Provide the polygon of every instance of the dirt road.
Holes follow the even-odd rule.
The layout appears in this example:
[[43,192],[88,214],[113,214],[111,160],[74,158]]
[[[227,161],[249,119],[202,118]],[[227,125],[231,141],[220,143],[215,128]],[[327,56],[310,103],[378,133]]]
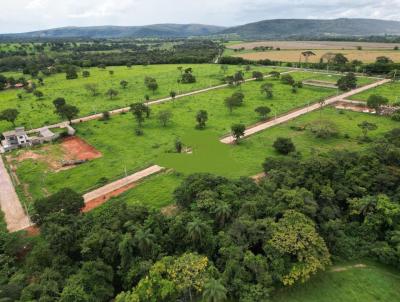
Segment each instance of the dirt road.
[[[256,133],[264,130],[279,124],[284,123],[290,120],[302,115],[320,108],[322,104],[316,103],[309,106],[307,106],[276,118],[260,124],[250,127],[246,129],[244,137],[247,137]],[[322,106],[327,106],[331,104],[345,99],[353,95],[361,92],[384,84],[391,81],[389,79],[385,79],[368,85],[363,86],[342,94],[337,96],[326,99]],[[220,140],[222,143],[229,144],[233,143],[235,140],[231,134],[230,136],[225,137]]]
[[83,195],[85,203],[88,203],[95,200],[98,200],[104,197],[104,199],[111,193],[116,191],[129,185],[139,181],[151,175],[161,172],[164,168],[157,165],[154,165],[150,167],[123,178],[108,184]]
[[4,213],[5,220],[9,231],[12,232],[18,231],[26,228],[32,225],[32,224],[29,218],[26,214],[17,195],[15,190],[11,179],[6,169],[2,158],[0,156],[0,203],[1,209]]

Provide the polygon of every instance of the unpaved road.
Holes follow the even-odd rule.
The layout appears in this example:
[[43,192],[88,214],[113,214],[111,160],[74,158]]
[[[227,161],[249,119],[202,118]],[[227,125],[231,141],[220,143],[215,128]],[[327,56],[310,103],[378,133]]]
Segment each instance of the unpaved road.
[[151,175],[161,172],[164,168],[157,165],[154,165],[150,167],[130,175],[126,177],[113,182],[87,193],[83,196],[85,203],[98,199],[126,186],[136,182]]
[[6,221],[8,230],[11,232],[22,230],[32,225],[32,224],[29,218],[26,214],[17,195],[15,190],[11,179],[4,165],[2,157],[0,157],[0,203],[1,209],[4,213],[5,221]]
[[[244,137],[247,137],[256,133],[264,130],[279,124],[284,123],[290,120],[302,115],[320,108],[322,104],[318,103],[310,105],[281,116],[275,119],[273,119],[264,123],[258,124],[252,127],[247,128],[245,131]],[[322,106],[327,106],[331,104],[345,99],[353,95],[361,92],[384,84],[391,81],[389,79],[385,79],[374,83],[360,87],[340,95],[336,96],[326,99]],[[232,135],[225,137],[220,140],[222,143],[229,144],[234,143],[235,139]]]

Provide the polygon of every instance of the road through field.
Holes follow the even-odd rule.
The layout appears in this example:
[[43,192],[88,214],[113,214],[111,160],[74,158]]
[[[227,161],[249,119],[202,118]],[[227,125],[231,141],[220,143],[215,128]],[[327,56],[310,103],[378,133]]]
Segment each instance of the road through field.
[[22,230],[32,225],[32,224],[29,218],[26,214],[23,208],[15,190],[11,179],[5,166],[2,158],[0,156],[0,203],[1,209],[4,213],[4,215],[8,230],[11,232]]
[[[223,84],[219,85],[201,89],[178,95],[174,98],[174,100],[185,97],[203,93],[214,90],[228,87],[230,84]],[[72,120],[72,124],[77,124],[81,123],[102,118],[103,114],[99,113],[100,114],[95,114],[84,117],[79,118]],[[149,106],[158,104],[173,100],[172,97],[163,98],[145,103]],[[129,112],[131,107],[124,107],[109,111],[110,114],[113,115],[119,114],[125,112]],[[69,123],[67,121],[62,122],[46,126],[48,128],[60,128],[64,127]],[[28,131],[28,133],[40,132],[38,131],[44,127],[33,129]],[[291,73],[296,71],[294,70],[291,70],[280,73],[285,74]],[[255,81],[255,78],[245,79],[245,82]],[[271,74],[263,77],[266,78],[271,77]]]
[[[367,85],[363,86],[342,94],[337,96],[326,99],[323,104],[316,103],[288,113],[281,116],[260,124],[255,125],[248,128],[245,131],[244,137],[247,137],[256,133],[264,130],[279,124],[284,123],[290,120],[307,113],[315,110],[321,108],[321,106],[327,106],[336,102],[344,100],[349,97],[353,95],[364,91],[384,84],[390,82],[390,79],[386,79]],[[220,140],[222,143],[229,144],[234,143],[235,139],[232,135],[225,137]]]

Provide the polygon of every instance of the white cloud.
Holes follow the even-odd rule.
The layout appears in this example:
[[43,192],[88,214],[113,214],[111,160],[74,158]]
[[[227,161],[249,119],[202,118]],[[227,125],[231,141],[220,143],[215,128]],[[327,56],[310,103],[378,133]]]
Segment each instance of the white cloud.
[[140,25],[158,23],[198,23],[222,25],[236,25],[265,19],[284,18],[332,18],[343,17],[376,18],[400,20],[400,0],[382,0],[378,1],[364,0],[282,0],[276,1],[262,0],[117,0],[14,0],[0,0],[2,14],[0,14],[0,32],[17,32],[65,26],[116,25]]

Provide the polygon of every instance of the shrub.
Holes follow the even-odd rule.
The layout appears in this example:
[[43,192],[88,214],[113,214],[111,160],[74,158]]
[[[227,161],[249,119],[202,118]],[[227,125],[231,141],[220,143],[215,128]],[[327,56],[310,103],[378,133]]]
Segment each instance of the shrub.
[[315,137],[324,139],[333,137],[337,137],[339,135],[339,131],[335,123],[334,123],[330,121],[316,121],[312,123],[309,126],[310,131],[315,135]]
[[290,138],[288,138],[278,137],[273,144],[273,146],[278,153],[286,155],[290,153],[295,151],[295,146]]
[[135,134],[138,136],[142,136],[144,133],[142,129],[138,128],[135,129]]

